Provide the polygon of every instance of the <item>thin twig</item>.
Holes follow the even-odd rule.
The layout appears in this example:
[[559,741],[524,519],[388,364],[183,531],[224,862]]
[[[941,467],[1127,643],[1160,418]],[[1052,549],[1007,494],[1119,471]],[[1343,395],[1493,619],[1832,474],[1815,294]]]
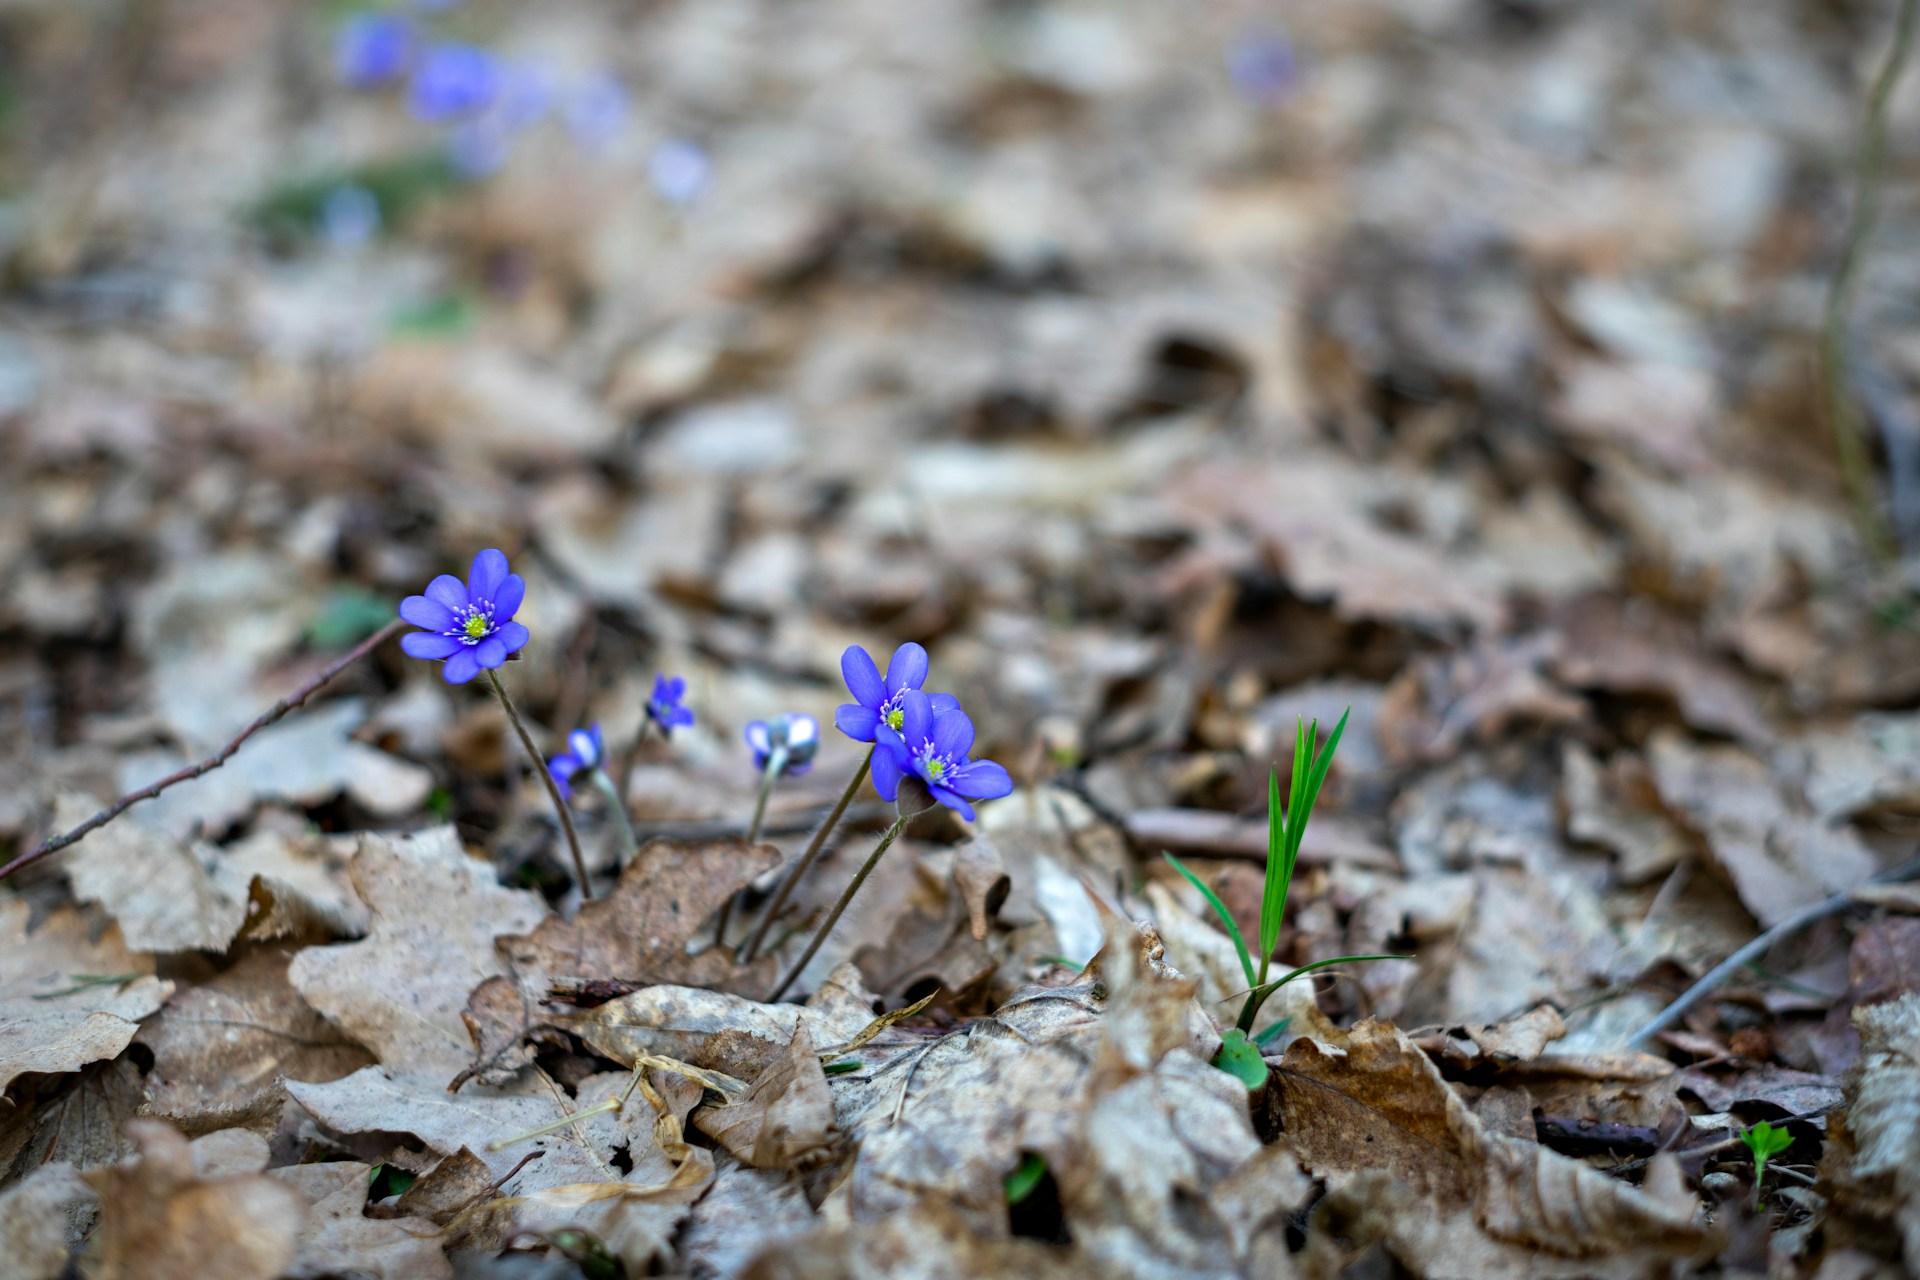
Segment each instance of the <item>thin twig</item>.
[[1876,499],[1864,432],[1852,388],[1847,350],[1847,316],[1857,275],[1877,219],[1886,145],[1887,108],[1911,49],[1920,0],[1901,0],[1892,42],[1871,87],[1859,151],[1856,207],[1825,304],[1822,337],[1822,373],[1829,418],[1838,458],[1863,535],[1874,558],[1884,562],[1890,555],[1890,543]]
[[534,771],[544,783],[560,822],[571,852],[583,901],[593,897],[586,865],[568,806],[519,713],[493,669],[485,669],[488,679],[533,764]]
[[297,709],[347,667],[355,663],[408,625],[396,619],[328,665],[294,692],[251,722],[215,754],[124,796],[69,831],[49,839],[0,868],[0,880],[18,870],[71,845],[110,822],[136,804],[154,798],[175,785],[201,776],[224,764],[250,737]]
[[[1627,1041],[1628,1049],[1641,1049],[1657,1035],[1678,1021],[1695,1005],[1734,975],[1764,955],[1774,944],[1824,918],[1838,914],[1853,903],[1853,889],[1814,904],[1777,923],[1740,948],[1699,980]],[[1920,876],[1920,858],[1879,876],[1869,879],[1865,884],[1896,883]]]
[[739,963],[746,964],[754,959],[773,922],[779,915],[794,888],[820,855],[828,836],[836,827],[869,771],[873,756],[871,747],[855,774],[821,825],[815,832],[805,851],[783,879],[754,932],[740,952]]

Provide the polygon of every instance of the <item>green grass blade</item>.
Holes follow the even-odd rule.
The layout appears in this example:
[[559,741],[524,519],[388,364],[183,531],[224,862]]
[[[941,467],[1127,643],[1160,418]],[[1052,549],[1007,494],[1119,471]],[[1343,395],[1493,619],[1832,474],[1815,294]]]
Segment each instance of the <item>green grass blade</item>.
[[[1260,978],[1264,979],[1269,958],[1277,944],[1282,911],[1275,907],[1276,890],[1282,909],[1286,893],[1288,873],[1285,867],[1286,829],[1285,810],[1281,807],[1277,770],[1270,768],[1268,793],[1269,805],[1268,823],[1269,837],[1259,930],[1261,969]],[[1250,986],[1256,980],[1249,977]]]
[[1281,987],[1309,973],[1337,965],[1349,963],[1386,960],[1412,960],[1413,956],[1392,954],[1388,955],[1352,955],[1333,958],[1304,965],[1273,981],[1252,989],[1249,995],[1263,1001]]
[[1350,715],[1350,707],[1343,714],[1332,733],[1324,749],[1315,757],[1304,779],[1303,794],[1296,811],[1299,817],[1289,823],[1289,865],[1297,858],[1307,824],[1329,771]]
[[1221,920],[1234,944],[1250,987],[1256,982],[1255,971],[1249,952],[1239,928],[1216,893],[1170,853],[1164,853],[1163,857],[1191,884],[1199,891]]

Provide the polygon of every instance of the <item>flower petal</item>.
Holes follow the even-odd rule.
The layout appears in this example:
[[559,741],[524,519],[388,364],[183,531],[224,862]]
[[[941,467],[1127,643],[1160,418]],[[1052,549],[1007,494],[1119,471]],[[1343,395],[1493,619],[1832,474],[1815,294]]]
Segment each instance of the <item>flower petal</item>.
[[929,791],[935,800],[959,813],[962,818],[969,822],[975,820],[975,811],[966,799],[947,786],[929,786]]
[[928,695],[930,709],[936,718],[959,707],[958,699],[954,695],[946,693],[932,693]]
[[690,709],[677,705],[668,709],[667,714],[662,727],[669,729],[678,726],[691,727],[696,721],[695,715]]
[[1007,770],[996,762],[983,760],[968,763],[952,771],[948,778],[948,785],[956,792],[973,799],[993,799],[1002,797],[1012,792],[1013,784]]
[[887,697],[886,687],[872,658],[861,646],[853,645],[846,648],[841,660],[843,677],[850,693],[859,704],[878,710]]
[[464,647],[446,660],[443,669],[443,679],[450,684],[464,684],[472,680],[479,672],[481,668],[473,649]]
[[929,658],[926,650],[919,643],[907,642],[898,647],[890,661],[885,684],[886,693],[890,697],[906,689],[920,689],[929,671]]
[[400,643],[404,653],[416,658],[430,660],[444,660],[462,648],[461,642],[451,637],[431,632],[414,632],[403,636]]
[[451,575],[442,574],[435,577],[425,589],[425,595],[456,613],[466,608],[470,601],[467,589],[460,579]]
[[591,767],[599,763],[600,755],[593,737],[588,731],[576,729],[568,733],[567,742],[570,752],[577,760],[580,767]]
[[745,727],[743,733],[745,740],[755,754],[757,764],[763,764],[772,749],[768,726],[765,721],[756,720],[748,723]]
[[516,574],[508,574],[492,599],[494,607],[494,615],[496,622],[504,622],[512,618],[523,601],[525,593],[525,583],[522,577]]
[[879,722],[878,713],[872,708],[856,703],[840,704],[835,713],[835,726],[841,732],[855,741],[873,742]]
[[909,752],[917,751],[921,743],[925,742],[933,726],[933,717],[926,694],[917,691],[908,691],[901,696],[902,723],[897,733]]
[[871,767],[871,777],[876,791],[882,799],[891,802],[896,798],[898,786],[904,774],[903,768],[895,751],[883,746],[873,752]]
[[436,632],[446,631],[455,625],[454,613],[444,605],[425,595],[408,596],[401,602],[398,612],[401,618],[411,624]]
[[493,602],[510,573],[507,557],[497,548],[488,548],[477,553],[471,565],[468,580],[470,597]]
[[811,759],[796,762],[789,763],[784,772],[785,776],[797,777],[809,772],[813,766]]
[[805,752],[810,755],[813,749],[817,748],[819,737],[819,725],[815,718],[807,714],[795,713],[786,717],[787,723],[786,739],[790,749],[796,753]]
[[933,718],[931,736],[936,752],[940,755],[957,760],[965,757],[973,744],[975,731],[970,719],[957,707]]
[[552,758],[548,763],[548,770],[564,800],[570,798],[570,781],[580,768],[580,763],[573,755],[563,753]]
[[504,664],[508,655],[506,647],[498,635],[484,638],[473,650],[480,665],[485,668],[494,669]]
[[508,621],[496,630],[494,637],[503,644],[507,653],[515,653],[524,647],[530,638],[530,634],[525,626],[517,622]]

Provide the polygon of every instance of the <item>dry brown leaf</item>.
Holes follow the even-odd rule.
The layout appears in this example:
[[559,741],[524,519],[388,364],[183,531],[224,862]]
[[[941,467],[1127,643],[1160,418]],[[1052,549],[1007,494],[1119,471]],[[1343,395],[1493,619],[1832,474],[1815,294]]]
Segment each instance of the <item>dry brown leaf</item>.
[[645,1275],[673,1255],[672,1243],[680,1224],[713,1181],[713,1153],[695,1149],[664,1182],[647,1184],[637,1176],[629,1180],[574,1184],[541,1189],[497,1204],[486,1211],[510,1222],[500,1237],[530,1232],[549,1234],[568,1227],[587,1231],[627,1266],[629,1275]]
[[931,1200],[910,1211],[874,1217],[842,1229],[816,1232],[797,1240],[783,1240],[764,1249],[739,1275],[740,1280],[977,1280],[981,1277],[1019,1276],[1031,1280],[1085,1280],[1090,1275],[1085,1258],[1035,1241],[981,1233],[965,1214]]
[[323,1081],[336,1079],[369,1064],[372,1058],[313,1010],[289,984],[287,970],[293,954],[275,947],[252,952],[212,980],[177,994],[138,1037],[155,1055],[146,1083],[147,1112],[170,1119],[190,1135],[241,1124],[268,1131],[276,1124],[286,1095],[282,1080]]
[[1615,856],[1621,882],[1633,886],[1667,873],[1691,852],[1692,844],[1660,807],[1651,773],[1639,757],[1625,752],[1613,756],[1604,766],[1579,743],[1568,742],[1563,749],[1561,802],[1565,813],[1567,834],[1575,840],[1603,847]]
[[784,1173],[753,1168],[725,1158],[718,1161],[714,1182],[706,1195],[694,1206],[679,1242],[683,1262],[692,1276],[737,1277],[755,1256],[789,1240],[805,1248],[811,1243],[797,1239],[814,1235],[819,1224],[798,1180]]
[[[224,951],[245,922],[246,905],[245,889],[220,876],[218,850],[202,842],[187,843],[137,817],[125,817],[87,835],[65,855],[64,868],[79,900],[99,903],[120,926],[131,947],[149,952]],[[102,807],[94,798],[67,792],[57,798],[54,820],[63,829],[77,825]]]
[[966,907],[971,935],[976,942],[985,940],[990,919],[998,914],[1011,889],[1011,879],[997,847],[989,840],[977,837],[959,846],[955,852],[953,866],[954,885]]
[[1831,1117],[1820,1172],[1820,1191],[1831,1205],[1824,1229],[1825,1247],[1837,1253],[1848,1248],[1904,1267],[1908,1274],[1920,1273],[1920,1070],[1920,996],[1909,992],[1894,1000],[1855,1009],[1852,1020],[1862,1040],[1860,1055],[1845,1080],[1847,1108]]
[[[1228,1024],[1238,1015],[1240,997],[1248,988],[1233,942],[1210,922],[1181,904],[1174,896],[1176,890],[1158,880],[1148,883],[1145,893],[1166,951],[1166,959],[1175,969],[1198,980],[1197,1001],[1220,1025]],[[1289,1021],[1287,1035],[1316,1035],[1334,1030],[1334,1024],[1319,1010],[1311,982],[1293,982],[1279,988],[1263,1005],[1252,1029],[1256,1035],[1283,1019]]]
[[0,901],[0,1092],[22,1074],[70,1072],[96,1060],[116,1058],[139,1030],[139,1020],[154,1012],[173,991],[173,983],[154,977],[153,959],[127,949],[117,927],[110,927],[94,942],[83,914],[68,907],[54,912],[30,935],[27,930],[31,909],[26,901],[11,897]]
[[454,1272],[442,1250],[439,1231],[432,1222],[419,1218],[374,1219],[364,1213],[373,1166],[353,1161],[336,1161],[275,1169],[266,1176],[296,1191],[310,1206],[292,1264],[283,1273],[284,1280],[322,1280],[344,1274],[368,1280],[441,1280]]
[[1644,600],[1624,602],[1613,596],[1593,594],[1572,602],[1558,614],[1554,624],[1562,639],[1554,652],[1554,668],[1561,681],[1578,688],[1671,698],[1689,725],[1706,732],[1726,735],[1752,745],[1765,745],[1774,737],[1746,684],[1726,666],[1703,654],[1700,641]]
[[276,1280],[291,1265],[306,1216],[305,1202],[297,1192],[259,1173],[206,1178],[196,1170],[191,1147],[177,1131],[159,1121],[134,1121],[127,1126],[140,1154],[132,1163],[95,1170],[83,1176],[100,1196],[100,1223],[91,1240],[82,1269],[88,1280]]
[[1388,761],[1402,765],[1448,759],[1469,741],[1493,741],[1517,727],[1552,729],[1578,724],[1589,712],[1585,701],[1554,684],[1545,672],[1559,648],[1556,636],[1537,634],[1520,639],[1488,639],[1470,649],[1413,663],[1389,685],[1380,708],[1377,730]]
[[370,1050],[391,1070],[445,1082],[471,1062],[472,1047],[462,1016],[469,993],[484,979],[505,972],[494,945],[497,936],[529,932],[548,912],[536,894],[500,888],[488,863],[467,857],[451,827],[400,837],[364,835],[351,867],[356,890],[372,912],[371,934],[360,942],[301,950],[288,971],[292,984],[313,1007]]
[[1273,1081],[1284,1131],[1306,1168],[1343,1195],[1335,1211],[1362,1217],[1403,1264],[1420,1273],[1610,1277],[1638,1276],[1696,1252],[1708,1239],[1689,1197],[1643,1193],[1538,1145],[1488,1132],[1413,1043],[1394,1027],[1368,1020],[1327,1045],[1305,1039],[1294,1041]]
[[15,1280],[60,1280],[72,1252],[83,1243],[97,1215],[97,1196],[70,1163],[58,1162],[45,1165],[0,1195],[0,1257],[6,1260],[7,1274]]
[[628,862],[613,893],[585,903],[573,918],[550,917],[528,936],[502,938],[498,946],[517,974],[553,978],[569,977],[686,985],[731,990],[737,985],[757,992],[771,981],[773,961],[739,970],[732,962],[730,949],[716,946],[689,957],[686,944],[716,912],[742,888],[779,865],[780,851],[770,844],[749,845],[741,840],[682,841],[658,839],[647,842]]
[[1649,741],[1648,758],[1664,802],[1704,836],[1717,862],[1732,881],[1745,907],[1764,925],[1773,925],[1801,909],[1861,884],[1879,869],[1875,859],[1851,828],[1822,820],[1794,806],[1765,763],[1735,747],[1695,745],[1675,731],[1660,730]]
[[70,1075],[37,1078],[39,1088],[21,1092],[16,1107],[0,1109],[0,1164],[16,1174],[56,1161],[70,1164],[81,1171],[127,1157],[133,1151],[124,1126],[143,1106],[142,1076],[129,1055],[112,1060],[93,1063]]
[[1528,1012],[1497,1025],[1469,1028],[1468,1033],[1473,1042],[1481,1051],[1497,1061],[1519,1063],[1530,1062],[1540,1057],[1548,1043],[1567,1034],[1567,1027],[1558,1010],[1550,1005],[1543,1004]]
[[697,988],[661,985],[647,988],[587,1010],[555,1015],[551,1024],[580,1037],[595,1051],[615,1061],[632,1065],[642,1053],[671,1058],[742,1079],[753,1079],[784,1052],[802,1015],[798,1005],[764,1005],[739,997]]
[[806,1025],[799,1025],[785,1054],[760,1074],[744,1094],[717,1106],[704,1107],[693,1114],[694,1125],[742,1161],[756,1168],[806,1171],[819,1166],[831,1157],[835,1132],[834,1107],[827,1079]]

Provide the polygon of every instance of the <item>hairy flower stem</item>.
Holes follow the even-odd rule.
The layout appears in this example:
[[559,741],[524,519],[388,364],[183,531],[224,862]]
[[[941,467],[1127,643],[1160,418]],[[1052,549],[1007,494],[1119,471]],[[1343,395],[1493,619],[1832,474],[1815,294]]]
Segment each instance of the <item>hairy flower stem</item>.
[[751,844],[757,842],[762,826],[767,804],[774,783],[786,767],[788,760],[788,748],[784,745],[776,745],[769,754],[757,795],[755,811],[746,836],[747,843]]
[[1892,557],[1892,543],[1878,507],[1864,428],[1856,402],[1847,350],[1847,316],[1857,274],[1877,220],[1886,146],[1888,105],[1911,50],[1920,0],[1901,0],[1891,45],[1871,87],[1859,151],[1856,208],[1826,300],[1821,347],[1825,400],[1839,462],[1868,549],[1882,564]]
[[[748,845],[757,842],[762,826],[768,800],[774,783],[786,767],[789,757],[786,745],[776,745],[769,754],[758,791],[755,810],[746,838]],[[716,929],[714,946],[724,945],[736,896],[729,898],[722,907]]]
[[855,774],[822,824],[815,832],[803,854],[785,876],[754,932],[742,949],[738,958],[741,964],[750,963],[756,956],[773,922],[780,914],[797,884],[819,857],[830,834],[836,827],[869,772],[873,756],[871,747]]
[[487,678],[520,739],[536,773],[545,785],[570,848],[582,899],[591,899],[593,895],[585,862],[569,809],[520,715],[494,670],[486,669]]
[[621,853],[620,864],[624,867],[637,853],[637,841],[620,795],[612,779],[602,770],[596,767],[590,771],[592,784],[601,795],[607,804],[618,840]]
[[852,900],[885,853],[911,820],[911,816],[903,815],[891,825],[815,933],[800,958],[777,987],[767,997],[767,1003],[778,1001],[800,976],[824,942]]

